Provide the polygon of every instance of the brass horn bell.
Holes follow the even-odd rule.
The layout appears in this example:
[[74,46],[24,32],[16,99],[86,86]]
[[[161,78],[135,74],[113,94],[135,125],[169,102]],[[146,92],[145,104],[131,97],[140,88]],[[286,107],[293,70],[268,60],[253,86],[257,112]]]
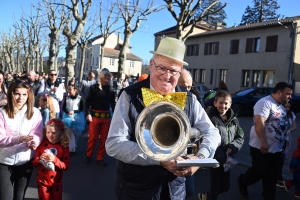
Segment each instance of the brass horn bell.
[[187,146],[190,138],[190,125],[188,117],[182,109],[174,103],[166,101],[158,101],[160,102],[155,102],[145,108],[140,114],[137,120],[135,128],[136,140],[138,144],[141,149],[146,155],[154,160],[159,161],[166,161],[171,160],[179,156],[183,153]]

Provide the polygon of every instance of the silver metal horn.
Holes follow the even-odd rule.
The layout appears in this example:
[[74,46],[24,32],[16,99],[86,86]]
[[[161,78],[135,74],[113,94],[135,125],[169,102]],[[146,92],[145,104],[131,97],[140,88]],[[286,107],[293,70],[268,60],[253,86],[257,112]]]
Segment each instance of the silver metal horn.
[[146,155],[154,160],[161,161],[166,161],[171,160],[181,155],[186,148],[188,144],[190,137],[190,124],[188,118],[185,113],[180,107],[175,104],[171,102],[165,101],[161,101],[153,103],[145,108],[140,114],[137,120],[135,128],[136,141],[141,149]]

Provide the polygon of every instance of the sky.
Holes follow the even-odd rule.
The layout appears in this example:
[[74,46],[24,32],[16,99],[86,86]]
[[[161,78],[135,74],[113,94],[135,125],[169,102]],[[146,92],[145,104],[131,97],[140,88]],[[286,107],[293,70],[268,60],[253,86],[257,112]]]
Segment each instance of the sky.
[[[132,47],[131,52],[139,57],[144,60],[143,63],[148,63],[152,56],[152,54],[148,52],[154,49],[154,34],[160,31],[173,26],[177,23],[175,20],[167,10],[167,9],[162,10],[162,11],[149,15],[148,20],[142,23],[141,27],[133,34],[130,40],[130,44]],[[0,31],[4,30],[7,31],[12,25],[15,19],[19,19],[22,12],[22,8],[28,13],[30,13],[30,7],[31,3],[37,5],[38,0],[0,0],[0,19],[2,19],[0,25]],[[231,27],[240,23],[241,19],[247,5],[253,6],[252,0],[221,0],[222,3],[228,3],[225,9],[228,18],[224,20],[227,23],[227,27]],[[300,15],[300,0],[277,0],[280,6],[278,13],[287,17],[296,16]],[[166,5],[162,0],[156,0],[155,5]],[[65,56],[61,50],[60,56]],[[144,3],[149,1],[143,0]],[[98,2],[97,0],[93,0],[94,2]]]

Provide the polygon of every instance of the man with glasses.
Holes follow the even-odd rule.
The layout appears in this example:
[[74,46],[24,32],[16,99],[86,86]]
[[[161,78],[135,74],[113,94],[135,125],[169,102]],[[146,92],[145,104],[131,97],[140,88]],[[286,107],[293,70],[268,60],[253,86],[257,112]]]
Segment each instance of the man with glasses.
[[106,142],[106,150],[109,155],[117,159],[115,183],[115,192],[118,200],[129,199],[185,199],[185,176],[191,176],[197,171],[199,167],[178,168],[175,160],[184,160],[180,157],[164,162],[156,161],[150,158],[141,150],[136,142],[135,131],[136,120],[146,105],[147,95],[143,91],[148,91],[163,96],[173,93],[175,96],[179,94],[185,94],[185,98],[186,102],[183,106],[192,126],[192,130],[198,138],[202,137],[203,140],[196,155],[189,157],[190,159],[209,158],[213,157],[214,153],[220,142],[220,136],[217,130],[213,125],[198,101],[195,96],[188,92],[183,91],[177,85],[178,79],[183,69],[183,65],[188,65],[183,60],[185,52],[185,46],[183,42],[174,38],[167,37],[162,39],[156,51],[149,51],[154,55],[150,62],[150,76],[144,80],[125,88],[121,95],[116,105],[109,132]]
[[250,138],[249,142],[250,148],[250,152],[252,159],[252,167],[238,177],[239,190],[242,196],[247,199],[249,196],[247,187],[261,180],[262,180],[263,191],[262,194],[265,200],[274,200],[276,193],[276,186],[278,175],[280,171],[280,167],[282,156],[282,150],[285,138],[285,133],[289,128],[287,124],[286,125],[287,115],[283,105],[288,102],[291,98],[293,87],[285,82],[278,82],[274,88],[272,94],[260,99],[254,106],[254,123],[250,131]]
[[50,70],[48,73],[48,79],[47,79],[43,82],[42,83],[40,89],[39,87],[38,95],[47,93],[53,97],[56,101],[54,101],[54,106],[56,113],[57,117],[59,118],[60,109],[59,102],[61,102],[63,99],[64,90],[63,88],[63,84],[60,84],[58,80],[57,79],[57,72],[54,70]]

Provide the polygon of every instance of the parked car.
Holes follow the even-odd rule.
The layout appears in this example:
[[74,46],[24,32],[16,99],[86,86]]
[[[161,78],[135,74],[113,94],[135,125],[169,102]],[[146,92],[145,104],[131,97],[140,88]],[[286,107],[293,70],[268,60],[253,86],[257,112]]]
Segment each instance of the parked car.
[[208,88],[208,87],[203,84],[196,84],[195,86],[198,88],[201,94],[201,99],[205,99],[212,91],[212,90]]
[[[274,88],[270,87],[259,87],[255,88],[253,87],[247,89],[241,90],[232,94],[232,105],[231,107],[235,113],[237,113],[240,115],[246,113],[253,113],[253,108],[257,101],[263,97],[264,97],[271,94]],[[295,114],[300,112],[300,96],[292,94],[292,99],[288,102],[290,102],[292,106],[292,110]]]

